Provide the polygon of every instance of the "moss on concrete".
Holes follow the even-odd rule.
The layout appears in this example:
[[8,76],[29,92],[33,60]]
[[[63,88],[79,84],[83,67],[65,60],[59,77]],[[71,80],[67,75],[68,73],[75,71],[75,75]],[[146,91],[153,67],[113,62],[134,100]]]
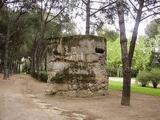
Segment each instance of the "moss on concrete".
[[[95,75],[93,71],[89,71],[90,70],[86,67],[88,66],[80,66],[76,64],[72,64],[71,66],[65,69],[61,72],[59,72],[54,76],[56,77],[53,77],[51,81],[54,83],[60,83],[58,84],[68,83],[69,81],[76,80],[76,78],[79,82],[83,83],[87,83],[92,82],[90,83],[95,83]],[[89,74],[78,74],[72,73],[74,74],[69,73],[69,70],[75,70],[73,69],[77,70],[79,69],[84,70],[89,72],[87,73]]]
[[54,37],[48,38],[48,44],[50,44],[55,43],[53,44],[59,43],[60,38],[62,40],[65,45],[66,42],[67,44],[69,40],[72,45],[72,43],[75,44],[75,39],[77,44],[78,42],[79,41],[84,39],[91,40],[101,41],[105,41],[107,40],[103,37],[92,35],[73,35],[75,36],[71,36],[59,37]]

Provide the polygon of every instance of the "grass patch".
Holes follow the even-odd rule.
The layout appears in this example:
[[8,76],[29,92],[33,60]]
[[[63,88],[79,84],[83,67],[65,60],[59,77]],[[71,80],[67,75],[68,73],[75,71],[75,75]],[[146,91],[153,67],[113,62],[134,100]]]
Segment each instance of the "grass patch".
[[[156,96],[160,96],[160,88],[154,89],[156,88],[148,87],[142,87],[138,85],[134,84],[132,84],[131,89],[131,90],[133,93],[137,93],[149,95]],[[109,90],[115,90],[122,91],[122,82],[112,81],[110,79],[109,84]]]

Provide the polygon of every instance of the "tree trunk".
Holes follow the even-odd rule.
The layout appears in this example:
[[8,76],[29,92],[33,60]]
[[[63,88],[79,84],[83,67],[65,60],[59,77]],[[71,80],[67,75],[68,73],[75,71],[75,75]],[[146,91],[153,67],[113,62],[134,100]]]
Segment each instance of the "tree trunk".
[[31,63],[31,74],[34,75],[35,75],[36,69],[36,58],[37,44],[37,32],[33,43],[32,50]]
[[47,71],[47,54],[46,52],[45,59],[45,64],[44,62],[45,66],[44,64],[44,70]]
[[129,64],[129,59],[128,54],[127,43],[126,32],[125,27],[124,12],[123,2],[125,1],[122,0],[117,0],[117,4],[118,16],[119,20],[120,36],[121,51],[123,70],[123,88],[122,95],[121,104],[126,106],[130,105],[130,92],[131,86],[130,88],[131,78],[131,68]]
[[152,80],[153,87],[156,88],[157,88],[158,84],[157,82],[153,81]]
[[10,28],[9,24],[11,23],[8,23],[7,34],[5,43],[5,47],[4,58],[4,74],[3,79],[5,79],[5,80],[9,78],[9,64],[8,66],[9,58],[9,46],[10,32]]
[[140,4],[137,14],[135,23],[133,31],[132,38],[130,43],[129,54],[129,63],[131,67],[132,65],[132,60],[134,53],[136,43],[138,32],[139,25],[141,20],[142,11],[144,3],[144,0],[142,0],[138,3]]
[[20,65],[21,65],[19,60],[18,67],[18,73],[22,72],[21,71],[21,69]]
[[17,59],[16,64],[16,73],[20,72],[18,71],[19,69],[19,65],[18,67],[19,64]]
[[90,0],[87,0],[86,5],[86,30],[85,34],[88,35],[90,34]]
[[14,75],[13,74],[13,61],[11,59],[10,64],[10,76]]
[[31,74],[34,75],[35,73],[35,56],[34,52],[36,51],[33,51],[31,59]]
[[0,10],[4,5],[4,1],[2,0],[0,0]]

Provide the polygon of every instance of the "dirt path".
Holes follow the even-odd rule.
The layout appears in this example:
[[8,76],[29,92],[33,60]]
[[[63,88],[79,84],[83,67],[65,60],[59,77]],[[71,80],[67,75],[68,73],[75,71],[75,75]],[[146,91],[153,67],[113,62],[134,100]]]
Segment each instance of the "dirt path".
[[25,75],[15,75],[10,78],[10,80],[2,80],[2,75],[0,75],[0,120],[160,120],[160,97],[156,97],[136,94],[132,94],[132,105],[129,107],[124,107],[120,105],[121,92],[112,92],[107,96],[103,97],[85,98],[72,98],[58,97],[48,96],[44,95],[44,89],[47,84],[39,82],[29,76]]

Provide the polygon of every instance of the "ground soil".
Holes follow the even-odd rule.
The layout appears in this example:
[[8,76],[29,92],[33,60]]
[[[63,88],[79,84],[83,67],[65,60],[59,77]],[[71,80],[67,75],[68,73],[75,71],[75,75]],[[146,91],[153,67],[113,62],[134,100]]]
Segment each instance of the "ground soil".
[[0,120],[160,120],[160,97],[149,96],[145,95],[137,94],[132,94],[131,101],[131,106],[127,107],[121,106],[120,103],[121,96],[121,92],[113,91],[109,91],[109,95],[100,97],[84,98],[74,98],[58,97],[45,95],[45,91],[46,83],[39,82],[28,75],[14,75],[8,80],[3,80],[0,73]]

